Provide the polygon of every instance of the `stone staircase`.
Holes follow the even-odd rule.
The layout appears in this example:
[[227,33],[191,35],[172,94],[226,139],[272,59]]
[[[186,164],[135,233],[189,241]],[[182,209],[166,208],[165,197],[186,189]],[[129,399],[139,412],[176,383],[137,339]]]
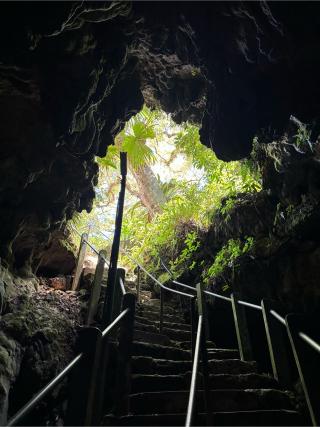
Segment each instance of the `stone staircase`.
[[[135,321],[132,367],[132,387],[129,399],[129,415],[116,417],[111,414],[104,417],[103,426],[179,426],[184,425],[188,401],[192,367],[190,347],[190,325],[186,323],[182,315],[174,308],[166,305],[163,332],[159,334],[159,300],[152,300],[142,305],[138,305]],[[295,398],[290,392],[280,390],[276,381],[268,375],[258,373],[256,363],[241,361],[237,350],[215,348],[214,343],[208,342],[210,398],[213,425],[233,426],[294,425],[305,425],[303,419],[295,409]],[[203,405],[202,379],[200,374],[196,399],[197,415],[194,421],[195,425],[206,425],[206,420]]]

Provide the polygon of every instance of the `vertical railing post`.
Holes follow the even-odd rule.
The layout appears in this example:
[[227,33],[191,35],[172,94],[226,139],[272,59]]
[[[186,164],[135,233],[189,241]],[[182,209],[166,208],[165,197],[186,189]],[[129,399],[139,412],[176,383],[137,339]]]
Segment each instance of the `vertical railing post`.
[[194,358],[194,353],[196,341],[197,320],[196,317],[196,298],[194,295],[190,300],[190,305],[191,325],[191,355],[192,361]]
[[126,293],[123,298],[122,310],[129,309],[129,312],[122,321],[119,339],[119,352],[117,370],[117,376],[115,394],[115,415],[121,415],[128,414],[129,410],[129,396],[131,389],[131,364],[132,348],[134,329],[135,308],[136,298],[134,294]]
[[244,307],[239,304],[238,302],[240,298],[238,293],[234,292],[231,296],[232,308],[237,338],[240,356],[243,361],[253,361],[253,356],[251,343],[246,314]]
[[205,297],[205,295],[203,291],[203,284],[199,282],[196,286],[197,292],[198,312],[199,315],[203,315],[204,325],[205,336],[206,340],[209,340],[210,336],[210,332],[208,320],[207,309]]
[[84,354],[78,365],[71,374],[69,399],[66,420],[66,425],[89,426],[96,425],[94,418],[95,414],[94,407],[96,396],[96,386],[97,382],[101,350],[102,334],[98,328],[88,327],[84,327],[80,332],[77,346],[79,351]]
[[109,366],[110,360],[110,335],[106,335],[102,340],[101,350],[101,354],[99,368],[99,376],[97,380],[97,396],[95,406],[95,412],[96,416],[95,421],[96,421],[94,425],[98,425],[99,424],[104,413],[105,399],[105,393],[108,386],[108,380],[107,371]]
[[116,282],[114,292],[114,300],[112,310],[112,315],[111,320],[113,321],[120,313],[122,298],[123,297],[121,288],[120,283],[120,277],[124,283],[125,279],[125,269],[121,268],[117,268]]
[[83,233],[81,236],[80,244],[77,258],[77,262],[76,269],[74,277],[72,284],[72,288],[70,288],[74,291],[78,289],[79,282],[81,275],[83,267],[83,264],[85,256],[88,237],[88,233]]
[[121,232],[123,215],[124,204],[126,184],[127,164],[127,158],[126,153],[122,152],[120,154],[120,159],[121,177],[122,175],[120,190],[118,200],[116,216],[115,223],[115,228],[114,237],[111,250],[110,263],[109,267],[107,284],[105,301],[104,302],[103,313],[102,326],[105,327],[109,325],[111,321],[113,311],[112,307],[114,298],[114,290],[116,281],[117,267],[119,253]]
[[162,333],[163,329],[163,324],[164,306],[164,292],[161,286],[160,289],[160,310],[159,327],[159,332]]
[[313,426],[320,426],[320,372],[319,368],[320,360],[320,354],[314,349],[309,346],[299,335],[300,332],[304,332],[314,339],[319,341],[320,335],[319,319],[296,314],[290,314],[286,316],[286,322],[288,333],[294,356],[310,415],[311,421]]
[[95,272],[90,298],[86,324],[89,325],[92,323],[97,312],[98,304],[101,292],[101,285],[103,278],[105,263],[106,255],[106,251],[100,250],[98,257],[98,261],[96,267]]
[[207,313],[206,303],[204,294],[203,289],[203,284],[198,282],[197,287],[198,314],[203,317],[202,318],[203,323],[201,336],[200,347],[202,363],[202,368],[204,403],[204,408],[206,415],[206,422],[207,426],[212,425],[212,417],[209,404],[210,400],[209,370],[208,361],[207,345],[206,342],[209,337],[209,327]]
[[140,266],[137,266],[137,302],[139,303],[141,302],[140,293],[141,282],[140,271]]
[[261,303],[263,316],[271,363],[274,378],[284,387],[289,388],[292,386],[292,378],[289,360],[291,359],[288,351],[288,339],[287,332],[283,326],[270,312],[270,310],[274,310],[282,315],[283,307],[279,302],[267,299],[263,299]]

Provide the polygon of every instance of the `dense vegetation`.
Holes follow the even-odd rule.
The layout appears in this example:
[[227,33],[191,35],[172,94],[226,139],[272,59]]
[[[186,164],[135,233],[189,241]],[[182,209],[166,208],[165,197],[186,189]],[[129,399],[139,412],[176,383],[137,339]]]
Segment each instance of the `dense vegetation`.
[[[196,267],[191,255],[199,248],[199,234],[208,228],[214,214],[218,209],[228,220],[228,212],[232,207],[235,196],[242,192],[255,192],[261,190],[259,175],[250,159],[239,161],[225,162],[218,160],[213,151],[200,143],[198,127],[189,123],[177,125],[165,113],[144,108],[141,112],[130,120],[124,130],[117,136],[114,146],[109,147],[106,157],[97,160],[100,166],[100,177],[96,192],[96,201],[91,214],[83,213],[75,219],[77,227],[82,231],[90,230],[91,240],[99,249],[110,245],[97,230],[103,231],[106,235],[112,236],[112,232],[119,185],[119,151],[126,151],[128,155],[128,182],[122,234],[122,248],[135,259],[154,271],[159,268],[159,256],[163,256],[176,276],[182,273],[181,269]],[[212,266],[202,273],[205,281],[219,272],[224,263],[237,257],[251,246],[252,242],[249,235],[246,242],[230,242],[216,258]],[[134,267],[129,259],[123,252],[121,261],[129,268]]]

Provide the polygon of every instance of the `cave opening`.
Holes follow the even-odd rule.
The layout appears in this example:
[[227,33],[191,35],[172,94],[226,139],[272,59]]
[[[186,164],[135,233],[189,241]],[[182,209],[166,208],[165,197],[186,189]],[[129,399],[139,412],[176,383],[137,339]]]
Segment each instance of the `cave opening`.
[[[196,261],[191,257],[200,245],[201,237],[207,233],[212,219],[219,212],[227,219],[239,193],[254,193],[261,190],[261,178],[258,167],[251,158],[230,162],[219,160],[214,153],[200,142],[199,127],[189,122],[178,124],[174,122],[171,116],[163,111],[144,106],[142,110],[129,120],[123,130],[116,136],[114,145],[109,147],[105,157],[97,159],[99,167],[99,181],[95,189],[96,196],[92,210],[75,216],[69,227],[73,238],[73,242],[78,248],[80,243],[79,233],[88,233],[90,240],[97,252],[89,250],[85,261],[94,269],[97,261],[97,254],[99,250],[107,249],[110,254],[120,181],[119,170],[120,152],[126,152],[128,159],[128,174],[126,182],[126,195],[121,236],[120,263],[131,276],[135,267],[125,254],[126,252],[150,271],[155,272],[160,261],[169,266],[175,277],[190,273],[189,281],[194,279],[192,270],[202,270],[201,277],[208,285],[222,268],[218,263],[210,265],[206,260]],[[252,245],[253,237],[248,235],[242,240],[232,240],[225,251],[223,263],[228,264],[228,254],[233,252],[235,257],[245,253]],[[165,278],[167,273],[165,269],[161,274],[160,280]],[[228,288],[227,282],[223,285],[225,292]],[[72,231],[75,226],[78,233]],[[39,270],[40,274],[47,271]]]
[[[320,265],[320,225],[319,52],[320,2],[160,2],[136,1],[86,2],[2,2],[0,33],[0,159],[0,317],[0,423],[5,425],[8,419],[76,355],[79,335],[84,326],[101,327],[101,303],[107,288],[106,274],[100,280],[99,304],[91,323],[87,322],[98,257],[87,257],[78,276],[79,288],[73,289],[79,264],[81,239],[74,231],[89,232],[89,243],[98,251],[106,248],[108,260],[112,246],[98,232],[112,238],[119,182],[119,151],[127,152],[129,169],[121,245],[127,253],[121,253],[119,263],[128,272],[123,284],[128,293],[137,294],[137,281],[141,272],[141,300],[136,304],[138,329],[133,331],[136,375],[148,375],[148,387],[162,387],[155,375],[166,375],[165,386],[171,387],[176,379],[187,395],[186,382],[191,368],[177,372],[170,357],[184,365],[193,337],[189,336],[194,308],[176,297],[165,299],[166,319],[160,322],[162,285],[194,292],[199,282],[205,287],[196,297],[208,291],[208,324],[213,325],[207,340],[216,375],[222,375],[218,396],[225,396],[217,410],[225,424],[234,423],[247,407],[250,417],[241,418],[243,425],[259,425],[263,417],[270,425],[289,424],[308,413],[301,390],[310,384],[299,376],[291,352],[282,365],[294,366],[293,381],[283,384],[275,371],[273,350],[295,340],[288,324],[285,338],[272,346],[262,299],[276,301],[282,326],[285,314],[293,312],[312,317],[314,327],[303,331],[319,341],[318,318],[320,311],[319,273]],[[244,353],[235,326],[237,319],[236,293],[256,312],[241,315],[252,348]],[[31,423],[64,423],[56,411],[60,397],[65,398],[65,387],[49,403],[45,402]],[[231,418],[223,418],[221,409],[226,401],[236,403],[238,396],[244,407],[230,406]],[[258,416],[242,395],[249,388],[260,412]],[[307,349],[306,365],[316,376],[318,363]],[[136,268],[137,260],[155,277],[156,282]],[[115,375],[118,350],[113,348],[111,371]],[[132,397],[136,409],[145,410],[139,396]],[[140,376],[134,378],[135,395],[141,392]],[[154,395],[148,394],[152,415],[159,414],[152,404]],[[277,389],[289,385],[296,395]],[[309,410],[314,426],[318,414]],[[304,389],[309,407],[315,406]],[[52,408],[54,416],[47,417],[47,408]],[[175,420],[184,425],[180,412]],[[120,419],[106,419],[110,425]],[[161,424],[164,414],[154,421]]]

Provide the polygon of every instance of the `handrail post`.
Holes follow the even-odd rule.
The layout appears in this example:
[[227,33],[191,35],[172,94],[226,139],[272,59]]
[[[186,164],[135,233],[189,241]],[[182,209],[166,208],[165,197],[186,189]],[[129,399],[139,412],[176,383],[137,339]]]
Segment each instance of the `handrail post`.
[[238,293],[234,292],[231,296],[232,308],[237,338],[240,356],[242,361],[253,361],[253,356],[252,349],[250,337],[246,315],[244,307],[239,304],[240,297]]
[[140,267],[138,264],[137,269],[137,302],[139,303],[141,302],[140,293],[140,289],[141,285],[140,280],[141,282],[140,271]]
[[161,286],[160,288],[160,313],[159,326],[159,330],[160,334],[162,333],[163,329],[163,324],[164,306],[164,292]]
[[314,426],[320,426],[320,414],[319,393],[320,375],[319,366],[320,358],[320,354],[303,341],[299,334],[302,331],[307,334],[316,339],[320,339],[320,331],[318,319],[315,319],[304,315],[290,314],[285,317],[289,338],[302,385],[313,427]]
[[123,297],[122,311],[129,307],[129,311],[122,321],[119,339],[119,352],[117,370],[117,377],[115,393],[115,415],[123,415],[129,413],[129,396],[131,389],[131,361],[133,341],[136,298],[134,294],[127,293]]
[[122,226],[123,214],[125,195],[126,184],[127,166],[127,153],[121,152],[120,155],[121,183],[118,200],[116,216],[115,223],[115,228],[113,241],[111,251],[110,261],[105,299],[103,309],[103,313],[102,326],[104,327],[108,326],[111,322],[112,315],[113,311],[114,291],[116,280],[118,258],[119,254],[121,231]]
[[98,305],[99,300],[101,292],[101,285],[103,277],[106,255],[106,251],[100,250],[98,257],[98,261],[96,266],[94,278],[92,287],[91,292],[87,316],[86,325],[90,325],[93,321],[97,311]]
[[111,319],[112,321],[119,315],[121,307],[122,295],[122,293],[120,283],[120,277],[124,283],[125,279],[125,269],[121,268],[118,268],[117,270],[115,286],[114,293],[114,298],[112,310],[112,315]]
[[204,325],[205,336],[206,340],[209,340],[210,336],[210,332],[208,320],[206,303],[204,291],[203,293],[203,287],[204,287],[202,283],[198,283],[196,286],[197,292],[198,312],[199,315],[203,315]]
[[91,426],[96,424],[94,419],[95,415],[94,406],[97,391],[96,386],[98,376],[98,372],[102,339],[102,333],[98,328],[90,327],[84,327],[80,332],[77,347],[84,355],[71,375],[69,399],[66,420],[66,425]]
[[270,357],[273,374],[274,378],[283,386],[287,388],[292,386],[292,378],[289,361],[290,357],[288,350],[288,337],[284,328],[277,319],[274,318],[270,312],[270,309],[280,313],[283,311],[283,307],[279,302],[267,299],[263,299],[261,303],[262,310],[266,333]]
[[194,355],[196,340],[197,321],[196,316],[196,298],[194,295],[190,300],[190,304],[191,324],[191,354],[192,362],[194,359]]
[[209,327],[207,315],[206,304],[205,297],[203,291],[203,284],[198,282],[197,286],[197,290],[198,312],[199,316],[202,316],[203,322],[203,326],[201,335],[200,340],[200,345],[202,365],[203,386],[204,402],[204,408],[206,415],[206,422],[207,426],[212,425],[211,418],[211,412],[209,408],[210,396],[209,375],[208,358],[206,341],[209,339]]
[[77,259],[77,264],[75,273],[74,278],[72,284],[72,288],[70,288],[74,291],[78,289],[80,277],[82,272],[83,264],[85,256],[88,237],[88,233],[83,233],[81,236],[80,244]]

